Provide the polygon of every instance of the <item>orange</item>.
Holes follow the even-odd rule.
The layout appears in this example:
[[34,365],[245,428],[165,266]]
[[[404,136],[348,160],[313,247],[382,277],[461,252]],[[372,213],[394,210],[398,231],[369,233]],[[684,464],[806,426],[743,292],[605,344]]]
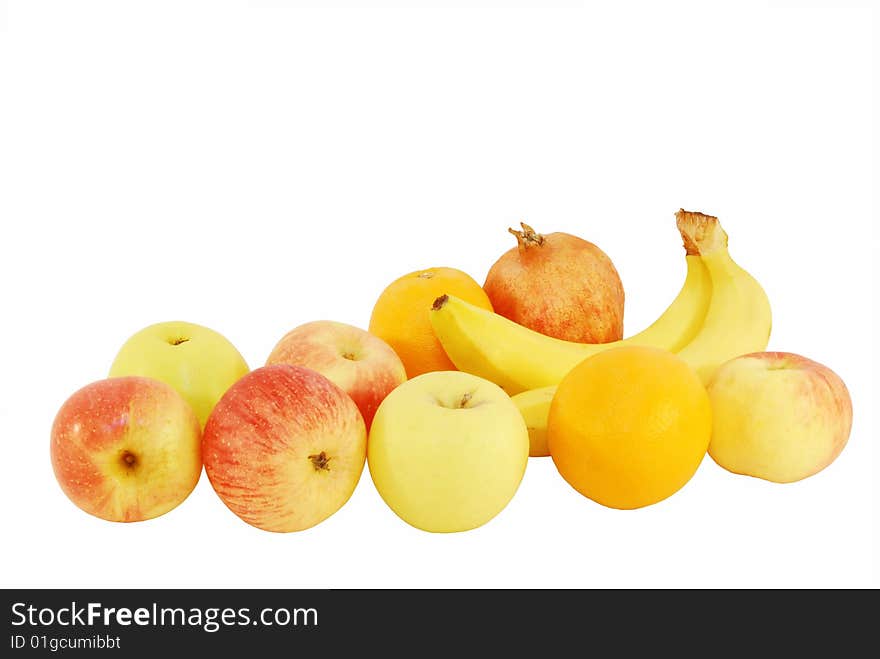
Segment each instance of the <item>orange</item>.
[[623,347],[602,352],[583,361],[562,380],[552,401],[548,421],[549,450],[556,467],[567,482],[583,495],[611,508],[632,509],[656,503],[675,493],[692,477],[707,451],[711,430],[711,410],[708,395],[696,373],[676,355],[660,349],[643,347]]
[[369,325],[369,331],[391,345],[402,361],[409,378],[431,371],[456,370],[433,331],[428,314],[436,298],[446,294],[451,294],[473,304],[491,311],[492,307],[489,299],[479,284],[464,272],[453,268],[437,267],[413,272],[403,276],[391,283],[381,294],[374,307]]

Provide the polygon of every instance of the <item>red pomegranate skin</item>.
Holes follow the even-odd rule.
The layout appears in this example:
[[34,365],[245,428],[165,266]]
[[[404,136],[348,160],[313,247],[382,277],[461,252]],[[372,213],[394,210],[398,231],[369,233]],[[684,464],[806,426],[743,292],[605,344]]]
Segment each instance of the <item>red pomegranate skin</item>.
[[567,233],[539,234],[522,222],[522,231],[508,230],[517,237],[518,245],[502,255],[490,269],[483,288],[490,299],[496,313],[543,334],[565,340],[586,343],[605,343],[621,339],[623,334],[624,290],[618,273],[610,258],[595,244]]

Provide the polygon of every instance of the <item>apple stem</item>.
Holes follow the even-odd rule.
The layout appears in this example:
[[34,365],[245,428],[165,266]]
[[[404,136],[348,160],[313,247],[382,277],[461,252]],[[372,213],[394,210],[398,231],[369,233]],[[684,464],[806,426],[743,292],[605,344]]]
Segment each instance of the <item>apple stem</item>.
[[518,231],[512,228],[508,228],[508,232],[517,237],[518,245],[519,252],[524,252],[530,247],[543,245],[545,239],[543,235],[538,233],[530,226],[523,222],[519,222],[523,231]]
[[330,471],[329,463],[331,459],[323,450],[318,454],[309,455],[308,458],[312,463],[315,471],[319,471],[323,470]]
[[460,402],[459,407],[461,408],[465,408],[470,401],[472,397],[472,393],[468,392],[463,395]]
[[128,467],[133,467],[137,462],[137,458],[132,452],[125,450],[127,451],[123,451],[120,458],[124,465]]

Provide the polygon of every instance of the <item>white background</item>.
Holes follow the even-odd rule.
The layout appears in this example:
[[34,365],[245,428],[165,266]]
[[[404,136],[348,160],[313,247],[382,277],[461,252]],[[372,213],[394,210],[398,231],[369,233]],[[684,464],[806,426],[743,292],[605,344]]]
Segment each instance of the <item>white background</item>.
[[[538,2],[477,2],[479,9],[440,9],[437,1],[368,9],[293,9],[290,2],[9,2],[0,3],[0,292],[2,296],[0,408],[1,583],[24,586],[859,586],[871,584],[876,535],[872,318],[872,15],[858,4],[841,10],[780,3],[695,5],[616,3],[600,10],[565,1],[537,11]],[[659,314],[677,291],[685,272],[673,214],[681,206],[719,215],[730,236],[731,254],[763,283],[774,307],[773,349],[798,352],[833,367],[849,385],[856,414],[849,446],[831,467],[807,481],[783,486],[726,473],[707,458],[686,488],[659,505],[629,513],[606,509],[579,495],[559,477],[549,459],[531,460],[520,490],[508,508],[487,526],[464,534],[430,535],[406,526],[382,503],[366,470],[351,501],[329,520],[307,532],[287,535],[264,533],[239,522],[214,495],[206,477],[183,505],[158,520],[128,525],[105,523],[74,508],[55,483],[48,456],[48,431],[57,408],[78,387],[105,376],[117,348],[137,328],[166,319],[190,320],[217,329],[236,344],[253,367],[262,364],[278,337],[302,322],[326,317],[366,327],[374,300],[389,281],[413,269],[442,265],[462,268],[481,282],[493,260],[513,244],[505,229],[523,218],[540,230],[573,232],[598,244],[614,259],[627,290],[626,333],[634,333]]]

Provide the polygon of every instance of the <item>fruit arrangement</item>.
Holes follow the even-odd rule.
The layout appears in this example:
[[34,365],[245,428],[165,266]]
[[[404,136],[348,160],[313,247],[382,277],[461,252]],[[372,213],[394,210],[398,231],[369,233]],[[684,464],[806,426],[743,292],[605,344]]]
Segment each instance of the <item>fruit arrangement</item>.
[[680,210],[675,220],[685,248],[686,278],[667,309],[646,329],[623,339],[624,290],[618,273],[606,252],[582,238],[562,233],[540,234],[524,223],[513,233],[518,243],[491,266],[483,286],[454,268],[426,268],[397,278],[378,297],[367,330],[328,320],[309,322],[286,333],[270,352],[265,365],[252,371],[236,348],[218,332],[191,323],[165,322],[145,328],[123,343],[106,378],[81,388],[62,405],[51,428],[51,465],[64,494],[82,510],[108,521],[131,522],[155,518],[178,506],[196,486],[203,467],[218,498],[241,520],[266,531],[293,532],[316,526],[342,507],[356,488],[365,464],[382,499],[405,522],[429,532],[454,532],[477,528],[496,516],[515,495],[529,459],[550,456],[559,473],[577,492],[609,508],[632,509],[658,503],[684,487],[707,454],[728,471],[784,484],[803,479],[827,467],[844,449],[852,425],[852,406],[845,383],[828,367],[794,353],[766,352],[771,326],[770,304],[760,284],[729,255],[727,234],[716,217]]

